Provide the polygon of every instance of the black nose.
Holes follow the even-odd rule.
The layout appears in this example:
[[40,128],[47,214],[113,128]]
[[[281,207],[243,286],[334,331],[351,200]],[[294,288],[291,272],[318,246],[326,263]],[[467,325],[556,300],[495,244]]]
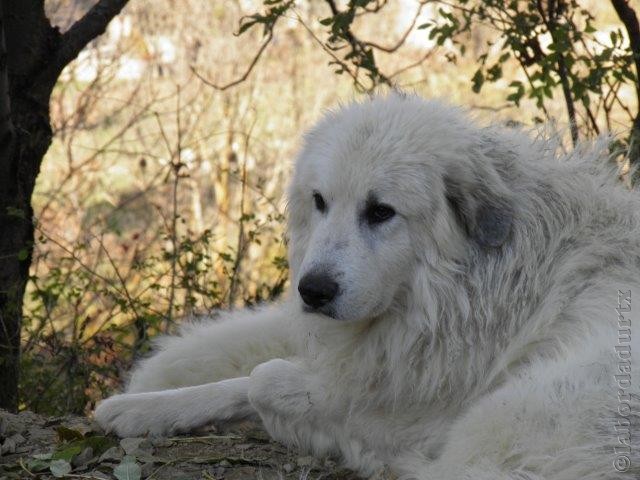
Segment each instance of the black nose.
[[339,287],[338,283],[332,280],[327,274],[321,273],[310,273],[303,276],[298,285],[298,290],[305,304],[316,309],[321,307],[327,304],[335,297],[338,292]]

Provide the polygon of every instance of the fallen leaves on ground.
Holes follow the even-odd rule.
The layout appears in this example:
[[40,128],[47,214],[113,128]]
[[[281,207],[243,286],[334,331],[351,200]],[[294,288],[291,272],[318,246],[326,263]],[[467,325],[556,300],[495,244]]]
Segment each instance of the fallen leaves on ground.
[[[199,479],[213,480],[224,479],[320,479],[353,480],[359,478],[352,473],[336,467],[335,461],[304,456],[272,441],[257,425],[248,423],[238,424],[224,431],[206,430],[195,435],[166,438],[130,438],[120,439],[107,435],[88,419],[72,416],[48,418],[27,411],[16,415],[0,410],[0,480],[64,478],[106,480],[176,480]],[[390,480],[393,476],[381,471],[377,480]]]

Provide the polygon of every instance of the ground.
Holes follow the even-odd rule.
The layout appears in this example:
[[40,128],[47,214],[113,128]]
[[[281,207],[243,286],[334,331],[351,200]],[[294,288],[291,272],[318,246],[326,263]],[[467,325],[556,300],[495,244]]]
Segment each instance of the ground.
[[[166,438],[133,438],[121,439],[106,435],[89,419],[73,416],[49,418],[26,411],[16,415],[0,410],[0,480],[21,478],[42,479],[58,478],[135,480],[142,479],[166,480],[195,479],[265,479],[320,479],[353,480],[359,478],[352,473],[337,467],[335,462],[329,459],[317,459],[300,454],[274,442],[256,425],[247,423],[235,425],[223,431],[204,430],[195,435]],[[387,472],[380,472],[376,476],[378,480],[390,480],[394,478]]]

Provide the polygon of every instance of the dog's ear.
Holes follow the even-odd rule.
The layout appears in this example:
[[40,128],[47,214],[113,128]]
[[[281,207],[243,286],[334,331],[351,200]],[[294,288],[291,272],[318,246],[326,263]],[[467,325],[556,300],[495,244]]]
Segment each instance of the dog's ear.
[[475,166],[466,165],[466,169],[461,166],[453,166],[444,176],[445,196],[455,216],[469,237],[484,247],[498,247],[504,244],[511,232],[513,220],[513,211],[510,201],[509,193],[496,171],[485,170],[486,165],[481,166],[479,171]]

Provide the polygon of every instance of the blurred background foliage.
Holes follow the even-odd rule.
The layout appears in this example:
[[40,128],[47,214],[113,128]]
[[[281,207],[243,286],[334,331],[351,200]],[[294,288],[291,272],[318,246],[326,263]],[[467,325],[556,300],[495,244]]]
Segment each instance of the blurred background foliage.
[[[551,121],[566,146],[608,131],[614,131],[621,162],[633,160],[633,125],[637,119],[639,91],[629,34],[613,2],[593,0],[503,1],[361,0],[342,1],[244,0],[199,1],[191,0],[132,0],[103,36],[93,42],[63,74],[51,101],[54,142],[44,161],[34,197],[37,239],[24,311],[21,391],[21,407],[49,414],[90,411],[97,399],[120,387],[133,360],[148,352],[154,335],[173,331],[186,317],[199,317],[215,309],[249,305],[278,297],[287,285],[284,190],[301,134],[328,108],[381,87],[401,88],[468,106],[481,120],[529,126]],[[63,31],[94,3],[86,0],[46,0],[47,13]]]

